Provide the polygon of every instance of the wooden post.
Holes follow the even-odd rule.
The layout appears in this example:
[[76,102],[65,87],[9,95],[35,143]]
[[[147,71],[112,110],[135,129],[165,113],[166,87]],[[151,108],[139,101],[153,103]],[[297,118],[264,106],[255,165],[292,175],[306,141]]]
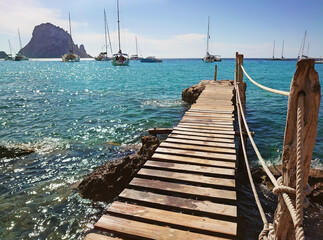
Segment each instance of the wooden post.
[[236,79],[240,93],[241,100],[243,107],[245,107],[245,103],[246,99],[245,94],[245,89],[243,79],[243,72],[241,66],[242,64],[243,66],[243,54],[238,54],[240,53],[236,52]]
[[[243,55],[236,52],[236,72],[235,70],[236,77],[235,75],[237,85],[239,90],[239,93],[243,109],[243,112],[245,109],[245,86],[244,88],[245,83],[243,81],[243,72],[240,64],[244,65],[243,64]],[[240,139],[238,151],[238,166],[239,170],[244,170],[245,168],[244,156],[242,147],[242,143],[241,139]],[[243,131],[244,140],[245,147],[247,150],[247,138],[246,134],[244,134],[246,132],[244,123],[242,121],[241,126],[242,127],[241,131]]]
[[216,81],[217,77],[217,65],[215,65],[215,70],[214,81]]
[[[305,59],[297,62],[296,71],[291,83],[288,104],[288,108],[284,140],[282,159],[282,167],[283,171],[282,175],[283,185],[295,188],[296,186],[297,133],[297,113],[298,99],[301,94],[304,96],[304,133],[300,143],[303,147],[303,188],[307,185],[313,148],[314,148],[317,131],[319,107],[321,98],[320,93],[321,91],[318,74],[314,69],[315,59]],[[274,218],[274,229],[275,239],[284,240],[288,240],[295,239],[295,229],[289,212],[281,195],[279,193],[278,204]],[[295,203],[295,196],[290,195],[290,196],[294,205]]]

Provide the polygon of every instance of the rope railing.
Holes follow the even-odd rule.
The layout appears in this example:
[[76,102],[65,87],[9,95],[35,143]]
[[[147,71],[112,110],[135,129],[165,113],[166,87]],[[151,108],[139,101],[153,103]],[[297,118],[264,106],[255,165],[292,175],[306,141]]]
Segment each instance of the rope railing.
[[[262,207],[253,181],[247,156],[243,134],[242,123],[243,122],[245,130],[247,134],[260,163],[274,186],[273,190],[274,194],[281,194],[282,198],[285,203],[291,217],[295,231],[295,237],[297,240],[301,240],[305,239],[304,230],[302,226],[303,222],[303,209],[309,203],[305,197],[310,191],[308,183],[306,187],[303,186],[304,177],[303,173],[304,163],[303,159],[304,121],[304,93],[300,93],[298,96],[297,107],[297,125],[296,129],[297,133],[297,146],[296,177],[296,189],[283,185],[281,177],[277,180],[269,169],[265,161],[262,157],[254,141],[250,131],[244,114],[243,105],[241,101],[240,93],[236,78],[240,78],[238,70],[238,75],[236,75],[234,83],[236,94],[236,101],[238,117],[238,121],[240,132],[240,139],[247,172],[256,203],[262,219],[264,227],[258,238],[261,239],[268,239],[274,235],[273,225],[268,223],[264,211]],[[289,92],[280,91],[268,88],[254,82],[245,71],[238,59],[238,63],[245,74],[249,79],[258,86],[268,91],[284,95],[289,95]],[[294,205],[288,193],[295,197],[295,203]],[[277,213],[279,217],[281,214]]]
[[[247,154],[244,142],[242,126],[241,125],[241,116],[243,113],[241,114],[242,110],[243,112],[242,108],[239,107],[241,106],[240,103],[238,108],[237,106],[238,120],[240,134],[240,138],[242,142],[242,148],[246,166],[247,171],[249,180],[251,185],[252,190],[255,198],[256,203],[258,208],[263,222],[265,226],[268,226],[268,222],[263,209],[257,193],[255,185],[253,180],[252,175],[247,157]],[[237,92],[236,97],[236,101],[238,104],[238,98],[240,99],[239,91],[235,91]],[[237,89],[236,85],[236,81],[234,81],[235,87],[235,89]]]
[[289,92],[280,90],[278,90],[264,86],[258,83],[251,78],[245,70],[242,64],[240,64],[241,68],[243,71],[245,75],[253,84],[266,91],[281,95],[288,96],[289,96]]

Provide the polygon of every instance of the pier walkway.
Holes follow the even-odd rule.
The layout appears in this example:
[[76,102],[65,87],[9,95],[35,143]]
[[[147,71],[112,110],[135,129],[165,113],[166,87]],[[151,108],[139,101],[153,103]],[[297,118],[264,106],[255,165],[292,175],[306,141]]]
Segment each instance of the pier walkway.
[[[160,144],[151,160],[148,160],[129,185],[119,196],[118,200],[113,203],[95,225],[95,228],[112,233],[121,238],[142,239],[233,239],[237,232],[237,225],[236,220],[237,216],[235,178],[236,153],[234,139],[235,134],[233,124],[234,119],[233,92],[233,82],[231,86],[222,86],[209,84],[199,97],[197,101],[185,114],[182,119],[165,141]],[[109,239],[111,238],[90,232],[85,239]]]
[[[89,240],[128,239],[178,239],[182,240],[195,239],[237,239],[237,202],[235,176],[237,170],[236,163],[246,171],[264,227],[259,236],[259,240],[277,239],[296,240],[305,240],[303,225],[303,210],[309,203],[306,196],[311,190],[308,184],[309,169],[316,138],[321,91],[318,75],[314,68],[314,59],[306,59],[298,61],[289,92],[268,88],[254,81],[247,73],[243,66],[243,55],[236,53],[235,81],[210,82],[176,127],[172,129],[166,140],[161,143],[150,160],[147,161],[127,187],[111,205],[95,225],[96,233],[89,233],[84,239]],[[267,166],[255,143],[244,114],[246,101],[245,96],[245,84],[243,80],[243,73],[253,83],[262,89],[275,94],[288,96],[288,107],[282,157],[282,176],[276,179]],[[249,140],[259,161],[274,187],[273,193],[278,195],[278,203],[272,224],[268,221],[258,196],[249,166],[246,145]],[[234,124],[235,118],[239,127],[237,132],[240,137],[235,137]]]

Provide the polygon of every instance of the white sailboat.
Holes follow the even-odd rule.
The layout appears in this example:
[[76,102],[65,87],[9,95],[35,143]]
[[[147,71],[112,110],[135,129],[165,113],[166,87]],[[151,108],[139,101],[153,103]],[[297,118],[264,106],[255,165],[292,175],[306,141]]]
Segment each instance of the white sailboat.
[[299,60],[303,59],[307,59],[309,57],[306,55],[304,55],[304,51],[306,39],[307,30],[305,30],[304,37],[302,42],[300,48],[297,59]]
[[7,61],[11,61],[15,59],[12,57],[12,49],[11,44],[9,39],[8,41],[10,50],[10,54],[7,54],[7,57],[4,59]]
[[135,55],[131,55],[130,60],[140,60],[143,59],[138,56],[138,50],[137,37],[135,37],[136,47],[136,54]]
[[102,52],[98,55],[100,56],[95,57],[95,60],[100,61],[109,61],[113,58],[109,57],[108,58],[107,50],[108,52],[107,37],[107,33],[108,31],[109,43],[109,44],[111,52],[111,57],[113,54],[112,49],[110,36],[109,31],[106,15],[106,12],[104,8],[104,21],[105,37],[105,52]]
[[[20,32],[18,28],[19,43],[20,45],[20,51],[18,52],[13,60],[16,61],[24,61],[29,60],[28,58],[24,56],[22,45],[21,41]],[[21,54],[20,52],[21,50]]]
[[275,58],[275,41],[274,39],[273,50],[273,54],[272,58],[268,58],[267,60],[276,61],[288,61],[289,59],[284,58],[283,54],[284,52],[284,41],[283,39],[282,49],[282,53],[281,58]]
[[77,54],[73,53],[73,45],[72,34],[71,27],[70,12],[69,15],[69,19],[70,35],[70,52],[63,55],[62,57],[62,61],[65,62],[78,62],[80,61],[80,57]]
[[221,61],[220,56],[218,55],[211,55],[209,52],[209,41],[210,37],[209,33],[210,17],[208,17],[208,24],[207,39],[207,43],[206,54],[204,58],[203,57],[203,61],[207,63],[211,63],[217,61]]
[[120,39],[120,28],[119,11],[119,0],[117,0],[117,7],[118,25],[118,39],[119,49],[118,53],[114,54],[111,61],[113,66],[128,66],[129,64],[129,58],[128,54],[124,53],[123,54],[121,50]]

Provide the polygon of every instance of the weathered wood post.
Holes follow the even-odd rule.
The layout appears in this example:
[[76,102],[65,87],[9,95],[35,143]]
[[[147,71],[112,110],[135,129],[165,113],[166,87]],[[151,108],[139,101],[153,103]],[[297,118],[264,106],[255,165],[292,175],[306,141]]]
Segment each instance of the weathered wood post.
[[214,81],[216,81],[217,77],[217,65],[215,65],[215,72],[214,77]]
[[[235,77],[238,88],[239,89],[239,93],[243,109],[244,112],[245,108],[245,100],[246,102],[245,93],[245,84],[243,81],[243,72],[241,67],[241,63],[243,66],[243,54],[238,54],[240,53],[236,52],[236,69],[235,73],[236,75]],[[242,147],[242,143],[241,138],[239,142],[238,157],[238,162],[239,170],[241,170],[245,169],[244,157]],[[242,129],[241,130],[243,133],[244,138],[245,148],[247,148],[247,140],[245,126],[243,122],[241,124]]]
[[288,104],[288,108],[284,140],[282,159],[282,182],[283,186],[288,186],[296,190],[296,199],[294,194],[289,194],[296,211],[298,216],[294,222],[296,226],[294,227],[293,221],[281,194],[279,194],[278,203],[274,218],[274,233],[275,239],[283,240],[300,239],[304,239],[302,230],[303,212],[304,190],[307,186],[311,160],[317,132],[318,118],[321,89],[318,74],[314,69],[315,59],[305,59],[298,62],[296,66],[296,71],[291,83]]
[[246,99],[245,94],[245,89],[243,79],[243,72],[241,66],[242,64],[243,66],[243,58],[244,58],[243,54],[238,54],[240,53],[236,52],[236,70],[235,75],[236,73],[236,78],[238,86],[241,99],[241,100],[243,107],[245,107],[245,103]]

